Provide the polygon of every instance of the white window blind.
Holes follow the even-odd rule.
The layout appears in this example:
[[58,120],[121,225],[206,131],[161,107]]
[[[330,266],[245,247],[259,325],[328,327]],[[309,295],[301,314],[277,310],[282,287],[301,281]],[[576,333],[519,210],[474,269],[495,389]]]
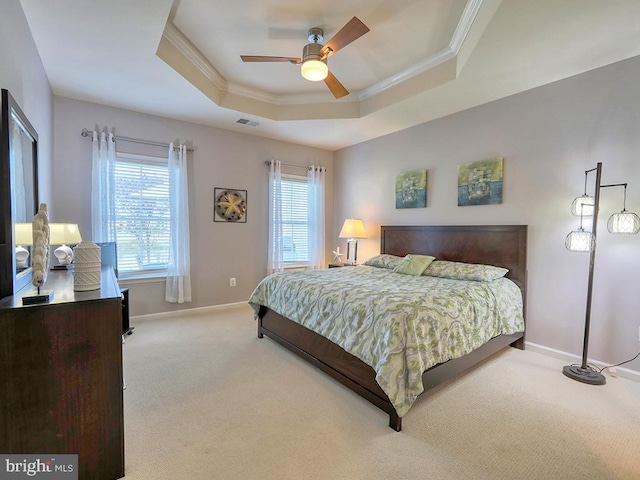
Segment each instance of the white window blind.
[[115,208],[118,268],[119,274],[126,276],[166,272],[169,257],[170,241],[170,213],[168,168],[166,159],[146,156],[117,153],[115,172]]
[[308,189],[306,177],[283,175],[281,184],[282,212],[282,229],[283,261],[290,266],[297,265],[307,265],[309,261],[309,227],[308,204]]

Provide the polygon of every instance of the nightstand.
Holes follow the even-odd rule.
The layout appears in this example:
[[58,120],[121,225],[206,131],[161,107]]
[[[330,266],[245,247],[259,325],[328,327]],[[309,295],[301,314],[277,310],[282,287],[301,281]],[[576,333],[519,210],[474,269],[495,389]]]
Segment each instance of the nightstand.
[[328,268],[336,268],[345,267],[354,266],[354,264],[334,263],[330,263],[329,265],[328,263]]

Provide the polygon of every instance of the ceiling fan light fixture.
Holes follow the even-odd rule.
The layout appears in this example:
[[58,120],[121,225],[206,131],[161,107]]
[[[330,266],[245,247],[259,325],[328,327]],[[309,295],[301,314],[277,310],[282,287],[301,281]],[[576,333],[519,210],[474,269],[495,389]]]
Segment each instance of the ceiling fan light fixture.
[[310,59],[303,62],[301,66],[301,75],[306,79],[310,81],[322,81],[327,77],[328,73],[328,67],[325,61],[314,59]]
[[312,27],[308,32],[309,43],[304,47],[302,57],[267,56],[261,55],[241,55],[241,61],[246,62],[270,62],[289,63],[301,66],[301,74],[304,79],[317,82],[323,81],[337,100],[349,94],[349,92],[328,69],[327,59],[371,30],[355,16],[354,17],[341,28],[326,44],[321,44],[324,40],[324,30],[319,27]]
[[320,51],[323,45],[318,43],[310,43],[305,46],[303,50],[303,61],[301,67],[301,73],[302,77],[310,81],[323,81],[328,75],[328,67],[326,62],[326,58]]

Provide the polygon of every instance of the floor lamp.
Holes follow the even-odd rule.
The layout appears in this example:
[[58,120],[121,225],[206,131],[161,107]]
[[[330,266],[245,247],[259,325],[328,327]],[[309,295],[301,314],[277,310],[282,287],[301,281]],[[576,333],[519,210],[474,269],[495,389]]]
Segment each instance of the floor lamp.
[[[581,382],[594,385],[604,385],[606,381],[605,377],[597,370],[587,364],[590,323],[596,244],[597,222],[598,218],[600,194],[601,188],[624,186],[624,199],[623,210],[619,213],[614,213],[609,219],[607,225],[609,232],[613,234],[637,234],[640,230],[640,219],[637,214],[626,210],[626,183],[601,185],[602,163],[598,162],[596,168],[585,171],[585,191],[583,195],[575,199],[572,205],[572,214],[580,216],[580,228],[569,233],[564,244],[568,250],[579,252],[590,252],[590,259],[588,283],[582,361],[580,365],[568,365],[563,367],[563,373],[568,377]],[[587,180],[589,173],[596,171],[595,190],[595,195],[592,197],[587,194]],[[592,224],[591,231],[584,230],[582,223],[583,217],[592,215]]]

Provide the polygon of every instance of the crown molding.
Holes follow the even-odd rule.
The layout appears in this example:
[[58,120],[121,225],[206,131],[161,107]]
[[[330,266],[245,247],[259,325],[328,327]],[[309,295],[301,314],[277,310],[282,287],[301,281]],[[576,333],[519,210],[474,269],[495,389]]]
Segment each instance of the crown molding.
[[466,38],[477,16],[483,5],[484,0],[469,0],[466,5],[460,20],[453,35],[449,46],[456,56],[462,47]]
[[358,93],[358,98],[362,100],[380,93],[390,88],[400,84],[441,64],[442,63],[455,57],[455,54],[448,46],[432,56],[428,57],[408,68],[398,73],[361,90]]
[[469,0],[466,5],[460,20],[457,25],[448,47],[445,48],[433,55],[394,75],[361,90],[358,94],[359,99],[363,100],[367,98],[380,93],[387,89],[400,84],[437,66],[457,56],[484,2],[484,0]]
[[184,34],[173,23],[168,21],[163,32],[163,37],[172,45],[196,68],[208,79],[212,82],[213,86],[222,92],[226,92],[242,96],[251,99],[276,105],[281,104],[291,104],[317,102],[322,102],[332,100],[325,94],[285,95],[287,96],[269,94],[259,90],[228,81],[206,58]]
[[[282,95],[270,94],[254,88],[228,81],[206,58],[195,46],[172,22],[168,21],[163,32],[163,37],[170,43],[221,92],[225,92],[274,105],[288,105],[336,102],[331,95],[318,93]],[[356,92],[351,92],[352,98],[356,98],[360,101],[379,94],[416,76],[424,73],[457,56],[477,16],[483,5],[484,0],[468,0],[448,47],[416,63],[404,70],[375,83]]]
[[172,45],[201,72],[213,83],[216,88],[225,91],[228,89],[228,82],[224,76],[218,71],[183,33],[169,20],[165,26],[162,36]]
[[277,105],[299,104],[316,103],[322,103],[335,101],[334,97],[329,94],[319,93],[296,94],[286,95],[276,95],[264,93],[252,88],[229,82],[227,92],[231,93]]

